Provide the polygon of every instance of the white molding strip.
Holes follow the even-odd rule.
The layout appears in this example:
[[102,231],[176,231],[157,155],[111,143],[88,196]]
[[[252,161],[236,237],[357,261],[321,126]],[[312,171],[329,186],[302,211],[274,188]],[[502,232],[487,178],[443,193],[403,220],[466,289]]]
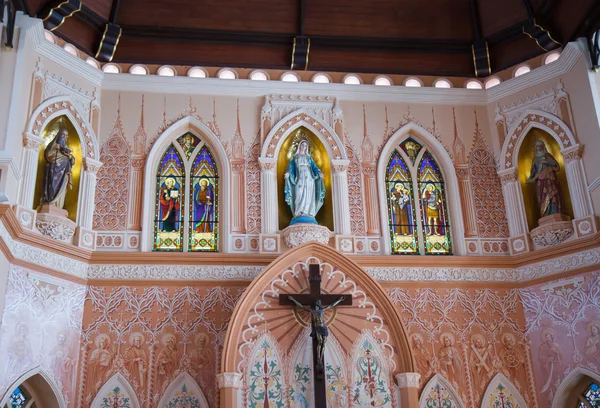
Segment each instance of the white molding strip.
[[588,189],[589,192],[593,192],[594,190],[600,186],[600,175],[599,177],[595,179],[592,183],[589,184]]
[[104,90],[168,93],[178,93],[188,95],[223,95],[243,97],[261,97],[272,94],[326,95],[346,101],[362,101],[427,103],[461,105],[486,105],[528,88],[568,73],[573,68],[585,51],[583,40],[567,44],[558,60],[550,64],[539,67],[524,75],[507,80],[492,88],[479,90],[462,88],[445,89],[432,87],[422,87],[418,88],[399,86],[351,85],[331,83],[321,84],[310,82],[289,83],[276,80],[262,81],[254,81],[247,79],[223,80],[216,78],[164,77],[156,75],[108,74],[88,64],[81,58],[71,55],[61,47],[46,40],[41,20],[31,18],[20,14],[16,23],[27,30],[28,38],[33,42],[34,50],[41,55],[66,68]]

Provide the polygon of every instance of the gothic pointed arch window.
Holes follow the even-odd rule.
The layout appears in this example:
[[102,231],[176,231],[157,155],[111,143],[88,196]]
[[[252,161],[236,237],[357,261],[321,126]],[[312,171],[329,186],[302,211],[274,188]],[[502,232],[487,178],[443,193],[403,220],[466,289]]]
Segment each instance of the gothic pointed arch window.
[[446,194],[443,174],[432,153],[416,140],[409,137],[401,143],[391,154],[386,169],[386,190],[391,252],[393,254],[441,254],[448,255],[452,253],[450,226],[446,201]]
[[154,236],[154,251],[218,251],[219,187],[218,167],[210,148],[199,138],[189,131],[168,146],[159,163],[157,171]]
[[596,407],[600,406],[600,386],[594,382],[586,388],[582,395],[578,396],[579,402],[576,408],[589,408]]

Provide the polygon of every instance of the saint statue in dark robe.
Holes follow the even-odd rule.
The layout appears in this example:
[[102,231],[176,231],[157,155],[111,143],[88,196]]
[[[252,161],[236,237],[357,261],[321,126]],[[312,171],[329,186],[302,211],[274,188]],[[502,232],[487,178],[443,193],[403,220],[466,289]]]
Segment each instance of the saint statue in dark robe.
[[412,218],[410,198],[408,194],[409,192],[401,182],[396,182],[393,187],[390,193],[390,197],[392,210],[392,222],[395,234],[404,235],[412,235],[412,224],[413,226]]
[[67,189],[72,189],[72,168],[75,163],[75,157],[71,154],[72,150],[68,146],[68,132],[65,128],[60,127],[55,137],[44,150],[44,158],[46,162],[44,176],[43,189],[43,193],[41,201],[42,205],[47,204],[55,206],[62,209],[64,206]]
[[195,198],[195,214],[194,219],[196,223],[194,227],[196,232],[203,233],[208,233],[213,231],[214,213],[215,198],[214,195],[213,186],[209,183],[207,179],[201,179],[196,191]]
[[535,156],[533,160],[529,177],[525,182],[530,183],[535,182],[536,186],[536,194],[541,217],[562,213],[563,209],[563,202],[559,186],[559,181],[557,176],[560,166],[553,156],[547,150],[546,146],[543,141],[538,140],[535,145]]
[[176,180],[171,177],[165,181],[159,197],[160,215],[160,222],[159,229],[164,232],[171,232],[179,230],[180,196],[179,191],[176,186]]

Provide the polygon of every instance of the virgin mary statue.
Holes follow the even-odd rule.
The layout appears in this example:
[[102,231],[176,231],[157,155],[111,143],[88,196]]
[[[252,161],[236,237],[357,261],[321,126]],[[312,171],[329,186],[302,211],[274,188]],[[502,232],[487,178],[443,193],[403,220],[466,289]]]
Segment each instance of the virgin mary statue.
[[284,175],[285,183],[285,187],[284,191],[286,203],[289,205],[293,215],[290,225],[298,223],[305,223],[318,224],[314,218],[324,203],[325,195],[324,176],[322,172],[315,163],[308,150],[309,145],[307,140],[302,140],[298,145],[296,153],[294,154],[287,167]]

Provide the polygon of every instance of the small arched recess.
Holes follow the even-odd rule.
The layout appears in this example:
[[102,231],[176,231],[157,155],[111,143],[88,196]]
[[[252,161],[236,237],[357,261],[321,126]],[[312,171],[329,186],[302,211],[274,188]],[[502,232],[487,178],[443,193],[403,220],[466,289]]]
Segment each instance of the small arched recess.
[[[213,211],[218,217],[219,222],[218,227],[219,232],[217,246],[219,252],[228,252],[230,247],[230,181],[231,173],[227,154],[220,141],[204,123],[191,116],[187,116],[168,127],[160,136],[153,146],[147,158],[144,180],[144,201],[142,230],[142,251],[150,251],[154,250],[155,218],[155,213],[158,194],[156,188],[159,165],[161,160],[169,149],[173,149],[177,156],[181,159],[185,172],[182,179],[189,183],[190,178],[195,177],[191,172],[194,163],[194,158],[206,147],[211,154],[218,170],[219,190],[218,198]],[[178,223],[186,224],[180,228],[187,232],[181,232],[181,250],[187,250],[191,247],[188,226],[188,213],[187,209],[193,203],[183,201],[182,210],[187,212]],[[190,151],[188,158],[186,149],[179,139],[188,134],[192,134],[197,140]],[[183,200],[192,195],[184,191]],[[194,185],[190,185],[187,191],[193,192]],[[186,179],[185,174],[189,175]]]
[[67,406],[60,389],[49,374],[40,367],[37,367],[24,374],[13,383],[6,391],[0,402],[0,407],[4,407],[9,406],[11,396],[16,389],[20,388],[26,396],[25,406],[32,406],[33,403],[36,407],[53,408],[66,408]]
[[575,408],[579,406],[580,401],[579,397],[583,394],[592,382],[600,385],[600,375],[582,367],[577,367],[573,369],[561,383],[556,392],[552,404],[552,408]]
[[[396,152],[406,165],[411,187],[408,192],[414,191],[412,202],[414,216],[411,233],[418,242],[418,250],[412,253],[435,253],[428,250],[425,241],[426,231],[432,227],[437,228],[427,213],[426,202],[423,189],[428,183],[419,179],[420,166],[428,154],[438,166],[443,182],[445,194],[445,207],[442,203],[438,212],[446,210],[444,225],[448,230],[439,230],[438,236],[443,236],[442,232],[447,232],[451,240],[452,249],[451,253],[459,255],[465,255],[464,229],[463,218],[457,178],[451,158],[441,143],[429,132],[417,124],[410,122],[395,132],[390,138],[381,151],[377,168],[379,198],[382,223],[382,237],[385,243],[391,243],[391,234],[389,220],[390,211],[388,194],[387,171],[390,160]],[[415,142],[419,146],[413,152],[405,148],[405,144],[411,141]],[[386,254],[392,254],[392,245],[386,244],[384,248]],[[440,220],[444,219],[440,213]]]

